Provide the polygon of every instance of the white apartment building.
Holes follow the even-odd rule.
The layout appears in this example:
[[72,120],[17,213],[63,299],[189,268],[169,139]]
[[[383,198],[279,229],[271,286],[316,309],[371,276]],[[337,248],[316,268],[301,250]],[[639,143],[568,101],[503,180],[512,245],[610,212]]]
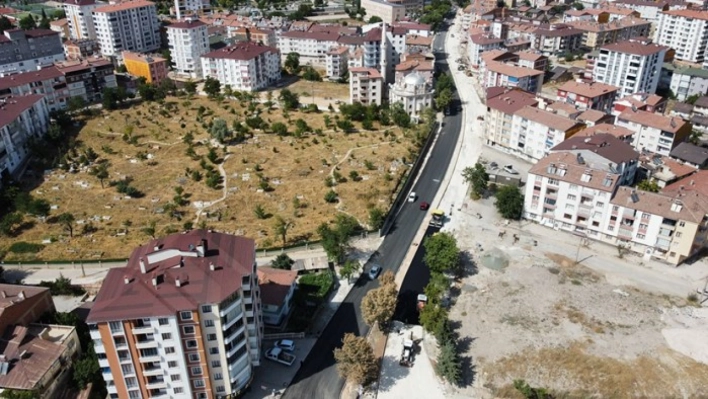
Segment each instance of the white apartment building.
[[416,71],[403,77],[393,85],[391,86],[389,95],[390,97],[390,103],[400,102],[405,110],[414,121],[419,121],[424,110],[433,106],[433,99],[434,91],[425,77]]
[[326,76],[331,79],[338,79],[342,77],[347,70],[348,66],[348,61],[349,49],[346,47],[342,46],[331,49],[326,55]]
[[509,150],[512,154],[533,162],[545,156],[553,147],[566,140],[584,128],[585,125],[569,117],[557,114],[546,109],[542,109],[534,106],[526,106],[513,113]]
[[474,68],[478,68],[482,61],[482,54],[497,49],[501,49],[505,40],[486,35],[479,34],[475,35],[470,35],[467,46],[469,65]]
[[678,101],[684,101],[689,97],[695,95],[702,96],[708,94],[708,70],[699,68],[675,68],[671,76],[670,88]]
[[65,57],[64,51],[59,33],[48,29],[34,29],[30,30],[12,29],[6,29],[0,36],[0,74],[6,74],[19,73],[37,70],[38,67],[49,66],[56,62],[63,61]]
[[93,0],[68,0],[62,4],[69,24],[69,30],[71,39],[76,40],[96,40],[97,38],[92,14],[95,9],[106,4],[97,3]]
[[50,112],[66,108],[70,94],[64,74],[56,66],[52,66],[33,71],[0,77],[0,98],[10,95],[13,96],[22,96],[32,94],[44,95],[47,107]]
[[102,55],[109,57],[120,57],[122,51],[128,51],[144,53],[159,50],[161,44],[160,33],[160,22],[157,17],[157,11],[154,3],[144,0],[132,0],[96,8],[93,13],[94,24]]
[[646,111],[640,110],[626,109],[616,117],[615,126],[623,127],[634,132],[632,136],[632,145],[637,151],[641,151],[645,150],[665,156],[669,156],[672,149],[682,142],[686,141],[690,135],[692,130],[691,124],[678,117],[667,116]]
[[517,66],[510,63],[492,61],[485,64],[485,73],[483,77],[483,87],[487,88],[500,86],[505,87],[516,87],[532,93],[537,93],[541,90],[543,82],[544,72],[534,69]]
[[595,60],[592,72],[594,81],[619,87],[619,97],[637,93],[655,93],[659,82],[663,63],[668,47],[657,45],[646,39],[631,39],[629,40],[606,45],[600,48],[599,57]]
[[383,96],[384,80],[380,72],[373,68],[359,67],[349,69],[350,77],[349,81],[350,87],[350,103],[359,102],[365,105],[372,104],[382,105]]
[[282,33],[278,39],[278,48],[283,55],[282,61],[284,62],[288,54],[294,52],[300,54],[300,64],[324,67],[326,63],[326,53],[333,47],[339,46],[337,41],[339,34],[335,32],[318,32],[296,31],[288,31]]
[[233,90],[250,91],[256,91],[272,85],[281,79],[281,57],[278,49],[251,42],[239,42],[234,45],[210,52],[201,56],[202,70],[205,78],[209,77],[219,80],[222,85],[230,85]]
[[[484,131],[486,135],[486,144],[497,148],[506,149],[516,147],[511,143],[513,118],[515,112],[527,106],[537,106],[539,102],[535,95],[517,88],[493,88],[488,90],[488,94],[486,102],[487,108],[484,120]],[[490,95],[494,91],[496,92]]]
[[706,60],[705,55],[706,49],[708,45],[708,11],[691,10],[686,9],[682,10],[673,10],[661,12],[659,23],[656,32],[656,42],[661,45],[669,47],[675,50],[675,59],[695,63],[702,63]]
[[166,26],[169,48],[176,73],[198,79],[202,78],[203,74],[201,60],[201,56],[209,51],[209,47],[208,28],[206,24],[196,19],[188,19]]
[[623,0],[612,3],[616,7],[627,8],[635,11],[639,13],[639,17],[651,23],[650,37],[656,41],[656,27],[658,26],[660,18],[660,13],[663,11],[667,11],[670,9],[669,2],[665,0],[663,1],[639,0]]
[[210,0],[174,0],[174,8],[177,19],[181,20],[190,16],[191,15],[201,15],[210,12],[211,10]]
[[240,395],[251,381],[255,366],[260,365],[263,326],[255,254],[255,243],[252,239],[203,230],[194,230],[183,234],[175,234],[151,241],[133,251],[126,267],[110,270],[106,276],[87,320],[110,398],[159,397],[186,398],[211,398]]
[[49,125],[49,112],[43,95],[32,94],[21,96],[11,96],[0,98],[0,176],[15,173],[29,155],[30,150],[28,144],[29,139],[38,139],[46,133]]

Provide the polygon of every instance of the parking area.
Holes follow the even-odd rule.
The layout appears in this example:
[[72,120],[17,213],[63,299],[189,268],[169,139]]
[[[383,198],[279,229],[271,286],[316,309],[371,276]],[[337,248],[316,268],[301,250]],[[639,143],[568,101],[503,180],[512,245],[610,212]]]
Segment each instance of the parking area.
[[[293,339],[295,346],[295,350],[290,352],[297,357],[291,367],[266,359],[264,354],[261,359],[261,365],[255,369],[254,379],[250,387],[250,391],[245,394],[244,399],[255,399],[274,398],[279,397],[292,380],[301,365],[301,363],[308,355],[316,340],[315,338],[303,338],[299,339]],[[263,353],[274,346],[276,340],[264,340],[262,345]]]

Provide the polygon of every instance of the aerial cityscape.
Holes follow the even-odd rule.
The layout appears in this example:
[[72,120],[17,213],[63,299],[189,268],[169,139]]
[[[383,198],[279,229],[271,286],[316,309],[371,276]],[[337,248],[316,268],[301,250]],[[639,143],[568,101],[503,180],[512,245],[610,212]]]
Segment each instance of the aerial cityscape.
[[3,0],[0,6],[0,399],[282,399],[705,398],[708,378],[708,83],[708,0],[298,0],[293,2],[224,0]]

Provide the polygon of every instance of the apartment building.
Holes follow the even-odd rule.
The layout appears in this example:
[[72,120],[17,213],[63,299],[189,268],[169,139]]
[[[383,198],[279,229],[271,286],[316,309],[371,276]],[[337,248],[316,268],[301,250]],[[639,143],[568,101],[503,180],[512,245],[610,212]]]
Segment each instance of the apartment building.
[[384,0],[361,0],[360,7],[366,11],[366,16],[369,18],[373,16],[377,16],[385,23],[391,24],[397,21],[403,20],[406,14],[406,6],[402,4],[397,4],[393,2],[389,2]]
[[677,10],[661,11],[658,25],[655,36],[658,44],[672,48],[675,52],[674,59],[688,62],[697,63],[702,63],[706,60],[705,55],[706,49],[708,45],[708,11],[700,10],[681,9]]
[[124,2],[106,5],[94,9],[93,16],[97,38],[100,45],[102,55],[109,57],[120,57],[122,51],[128,51],[145,53],[159,50],[161,44],[160,31],[160,21],[158,20],[156,7],[154,3],[144,0],[132,0]]
[[211,11],[210,0],[174,0],[174,11],[178,21],[188,17],[192,15],[202,15]]
[[579,50],[583,42],[584,32],[571,26],[559,24],[552,24],[547,27],[532,28],[532,34],[528,35],[521,35],[521,37],[527,36],[531,36],[531,48],[541,52],[544,56],[561,56],[567,53],[573,53]]
[[62,39],[69,38],[70,34],[68,22],[67,18],[61,18],[63,19],[58,19],[50,22],[50,30],[59,33]]
[[659,24],[660,14],[662,11],[666,11],[670,9],[670,1],[633,0],[621,0],[613,3],[614,7],[620,7],[629,9],[635,11],[639,14],[639,17],[651,23],[650,37],[656,40],[655,33],[656,35],[656,29]]
[[627,109],[617,116],[615,125],[634,131],[632,146],[639,151],[645,150],[662,155],[668,156],[673,148],[682,142],[686,141],[690,135],[692,130],[691,124],[678,117],[667,116],[650,112],[639,110]]
[[6,176],[15,173],[27,158],[30,152],[28,143],[31,139],[43,136],[47,131],[49,123],[49,111],[43,95],[30,94],[22,96],[9,96],[0,98],[0,176]]
[[659,83],[662,66],[668,47],[652,44],[650,39],[637,38],[606,45],[601,47],[598,58],[594,62],[592,73],[594,81],[619,87],[618,95],[623,96],[639,93],[655,93]]
[[39,320],[44,314],[56,311],[54,303],[49,288],[14,284],[6,284],[2,283],[0,286],[0,335],[4,333],[14,325],[26,326]]
[[484,121],[484,131],[486,135],[486,144],[495,147],[499,147],[505,149],[514,148],[516,142],[512,144],[512,130],[514,114],[519,110],[528,106],[537,106],[539,102],[535,95],[517,88],[512,89],[501,87],[487,89],[487,108]]
[[69,91],[65,77],[56,67],[52,66],[34,71],[0,77],[0,97],[13,96],[21,96],[31,94],[44,95],[47,106],[50,112],[63,109],[66,107],[69,97]]
[[300,61],[301,65],[309,65],[321,67],[326,67],[326,55],[332,47],[339,47],[338,43],[339,33],[333,32],[321,32],[293,31],[283,32],[278,39],[278,48],[283,55],[282,63],[284,62],[287,55],[293,52],[300,54]]
[[282,325],[287,319],[293,309],[293,299],[298,275],[296,270],[285,270],[266,267],[259,267],[257,271],[259,287],[261,296],[263,321],[265,325],[278,326]]
[[534,69],[521,67],[508,62],[506,63],[493,61],[485,64],[485,72],[483,84],[484,88],[497,87],[517,87],[523,90],[533,93],[538,93],[542,88],[544,72]]
[[487,52],[497,49],[501,49],[503,47],[504,39],[494,37],[490,35],[480,34],[476,34],[474,35],[470,35],[467,46],[467,53],[469,65],[474,68],[478,68],[482,61],[482,55]]
[[99,7],[105,5],[105,3],[98,3],[94,0],[68,0],[64,2],[63,6],[69,26],[69,35],[72,40],[96,40],[97,38],[93,17],[93,11]]
[[69,90],[69,97],[81,97],[88,103],[92,103],[101,101],[104,89],[118,87],[113,65],[109,60],[98,57],[91,57],[83,60],[65,61],[55,65],[65,77],[67,86]]
[[252,27],[236,26],[227,26],[227,33],[228,37],[237,41],[253,41],[264,45],[273,47],[277,46],[276,31],[269,29],[260,29]]
[[255,366],[259,366],[263,326],[254,241],[248,238],[202,230],[195,230],[182,234],[175,234],[149,242],[133,251],[126,267],[111,269],[106,276],[87,320],[110,398],[154,397],[209,398],[231,395],[238,396],[251,382]]
[[26,31],[18,29],[9,29],[4,31],[0,38],[0,74],[18,73],[35,70],[39,67],[48,66],[54,63],[65,59],[64,51],[61,41],[60,34],[48,29],[35,29]]
[[373,68],[361,67],[349,69],[350,76],[349,80],[350,88],[350,103],[359,102],[365,105],[372,104],[381,105],[383,99],[384,81],[383,77],[379,71]]
[[167,59],[158,56],[135,53],[127,51],[123,51],[121,57],[128,73],[135,76],[144,78],[147,83],[158,84],[167,77],[168,70]]
[[584,128],[585,124],[581,123],[570,117],[561,115],[535,106],[526,106],[513,113],[509,150],[515,155],[533,162],[545,156],[549,150]]
[[636,93],[617,99],[613,104],[611,115],[617,116],[626,110],[640,110],[655,113],[664,113],[668,104],[668,100],[665,98],[655,94],[641,93]]
[[182,75],[197,79],[202,78],[203,73],[201,61],[201,56],[209,51],[209,47],[208,26],[197,19],[189,19],[168,25],[166,29],[170,52],[176,73]]
[[669,88],[675,96],[678,101],[684,101],[689,97],[696,95],[702,96],[708,93],[708,70],[700,68],[690,68],[686,67],[682,68],[672,68],[673,70],[671,76],[670,84]]
[[88,39],[84,39],[82,40],[68,40],[64,41],[63,45],[65,54],[67,60],[77,60],[90,57],[91,56],[98,55],[100,51],[97,41]]
[[558,88],[557,93],[557,100],[570,104],[581,110],[594,109],[602,112],[609,113],[619,90],[619,87],[596,82],[587,83],[578,79],[577,81],[568,81]]
[[548,57],[545,56],[537,52],[529,50],[522,51],[518,51],[514,53],[518,58],[516,62],[518,66],[533,69],[544,72],[547,70],[549,63]]
[[570,138],[561,142],[552,148],[548,153],[562,153],[566,152],[583,157],[589,167],[601,166],[600,169],[611,170],[618,175],[617,184],[621,186],[634,184],[639,170],[639,160],[642,156],[629,143],[616,135],[617,131],[610,131],[606,133],[604,128],[590,128],[579,132]]
[[[596,50],[605,45],[622,41],[635,37],[648,37],[651,25],[650,23],[641,19],[634,17],[629,17],[607,23],[602,23],[586,21],[579,21],[568,23],[574,28],[583,32],[582,48],[592,50]],[[658,44],[666,45],[663,42]]]
[[346,72],[347,74],[349,49],[344,46],[336,47],[330,50],[326,55],[326,76],[331,79],[337,79],[342,78]]
[[211,77],[220,81],[222,85],[230,85],[233,90],[252,91],[263,89],[276,83],[281,79],[281,58],[279,49],[250,42],[239,42],[234,45],[210,52],[201,56],[202,71],[205,77]]

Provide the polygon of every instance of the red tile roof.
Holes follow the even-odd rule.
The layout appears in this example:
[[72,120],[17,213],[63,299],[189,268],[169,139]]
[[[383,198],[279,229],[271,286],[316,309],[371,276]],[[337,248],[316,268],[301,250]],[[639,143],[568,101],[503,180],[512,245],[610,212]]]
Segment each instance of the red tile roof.
[[588,83],[573,81],[569,81],[558,88],[558,90],[576,94],[579,95],[590,98],[595,98],[610,93],[619,91],[618,87],[597,82]]
[[699,170],[694,174],[669,185],[661,191],[665,193],[674,193],[682,191],[691,192],[696,192],[707,198],[708,198],[708,170]]
[[576,150],[587,150],[597,154],[615,163],[619,164],[633,160],[637,160],[640,154],[629,144],[607,133],[598,133],[592,136],[582,135],[575,135],[563,141],[551,149],[551,152],[558,152]]
[[155,3],[149,1],[143,0],[129,0],[131,1],[126,1],[96,8],[93,12],[102,13],[106,13],[117,12],[136,8],[143,7],[155,6]]
[[535,95],[520,89],[515,89],[505,90],[499,93],[493,93],[490,87],[489,94],[495,96],[487,98],[487,107],[507,114],[512,114],[526,106],[535,106],[539,103]]
[[36,71],[32,71],[16,74],[8,75],[4,77],[0,77],[0,90],[15,87],[34,82],[38,82],[64,76],[59,69],[54,66],[49,66]]
[[15,96],[11,96],[0,99],[0,127],[3,127],[14,121],[21,113],[30,108],[35,104],[43,99],[43,95],[33,95]]
[[262,303],[265,305],[273,305],[278,306],[282,305],[291,287],[297,279],[297,271],[276,269],[269,267],[259,267],[257,271]]
[[576,134],[576,136],[592,136],[596,134],[609,134],[621,140],[632,136],[634,132],[626,128],[607,123],[601,123],[584,129]]
[[281,33],[281,37],[297,39],[301,39],[321,41],[329,41],[336,42],[340,35],[336,32],[321,32],[299,31],[289,31]]
[[223,59],[242,60],[251,60],[267,52],[278,53],[278,49],[271,47],[262,45],[258,43],[250,42],[239,42],[232,46],[227,47],[204,54],[200,57],[205,58]]
[[[675,220],[683,220],[695,223],[700,223],[708,211],[708,199],[699,193],[691,191],[687,192],[681,191],[670,193],[673,195],[667,195],[667,193],[654,193],[641,190],[635,190],[631,187],[620,187],[610,202],[613,204],[641,211],[641,212],[656,215]],[[674,208],[674,204],[680,205],[680,208]],[[635,194],[636,201],[631,197]],[[685,178],[689,180],[692,176]]]
[[585,126],[572,119],[558,114],[529,105],[518,110],[513,114],[532,121],[555,130],[566,132],[578,126]]
[[615,52],[644,56],[647,56],[659,53],[668,50],[668,47],[655,44],[651,44],[634,40],[627,40],[601,46],[601,50],[607,50]]
[[636,123],[645,126],[653,127],[665,131],[675,133],[681,129],[686,123],[682,118],[676,117],[666,116],[642,110],[633,111],[632,109],[626,109],[616,118]]
[[[600,190],[607,192],[612,192],[619,182],[620,175],[603,169],[596,169],[585,163],[579,164],[577,155],[572,152],[560,152],[552,153],[541,159],[531,167],[527,174],[547,177],[593,189]],[[582,175],[590,171],[591,177],[589,181],[582,181]],[[563,170],[566,172],[560,173],[552,173],[554,168],[556,172]],[[606,185],[606,178],[608,181],[609,185]]]
[[[181,310],[195,310],[199,304],[211,304],[220,303],[234,293],[241,289],[243,277],[252,273],[255,262],[255,242],[249,238],[202,230],[194,230],[183,234],[175,234],[159,239],[153,240],[133,251],[126,267],[111,269],[106,276],[87,320],[90,323],[174,315]],[[204,256],[197,256],[198,245],[203,242],[207,243]],[[141,270],[141,259],[145,264],[145,274]],[[153,286],[153,279],[157,279],[157,286]],[[215,270],[210,270],[213,263]],[[182,286],[177,286],[177,279]],[[130,280],[126,285],[125,279]]]
[[167,29],[192,29],[207,25],[203,22],[199,20],[186,20],[184,21],[176,22],[166,26]]
[[349,69],[350,72],[355,73],[365,73],[367,74],[369,78],[381,78],[382,76],[379,71],[373,68],[365,67],[354,67]]
[[708,11],[701,10],[685,9],[677,9],[675,10],[670,10],[661,12],[661,13],[673,16],[682,17],[691,19],[708,20]]

